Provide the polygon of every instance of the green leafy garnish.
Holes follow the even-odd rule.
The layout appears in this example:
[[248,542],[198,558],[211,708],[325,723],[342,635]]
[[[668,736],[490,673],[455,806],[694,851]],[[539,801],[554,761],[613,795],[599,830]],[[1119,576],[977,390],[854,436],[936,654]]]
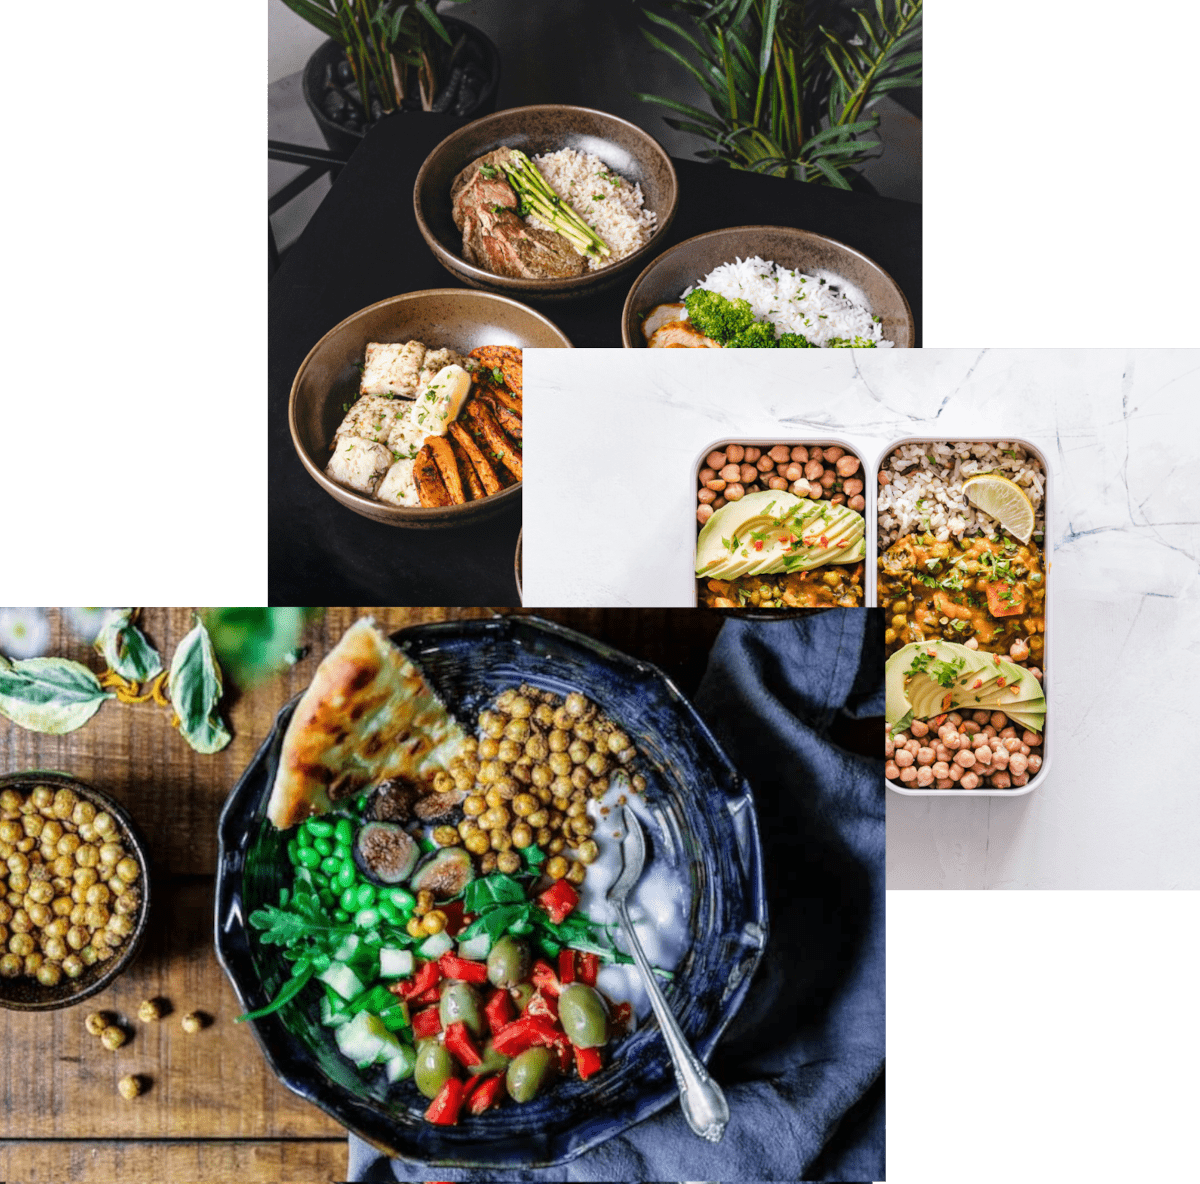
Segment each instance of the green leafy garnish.
[[168,683],[168,693],[179,720],[179,731],[196,751],[206,754],[216,753],[228,745],[232,737],[219,711],[219,702],[223,692],[221,671],[207,629],[198,617],[195,626],[180,642],[173,657]]

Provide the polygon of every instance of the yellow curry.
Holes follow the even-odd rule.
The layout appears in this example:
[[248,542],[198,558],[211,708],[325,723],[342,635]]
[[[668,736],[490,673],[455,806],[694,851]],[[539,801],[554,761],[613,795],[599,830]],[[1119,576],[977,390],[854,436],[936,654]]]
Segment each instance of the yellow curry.
[[698,581],[698,598],[701,606],[712,608],[791,608],[860,607],[863,603],[864,563],[826,565],[796,573],[745,576],[729,581],[711,579]]
[[1035,544],[1021,544],[1009,538],[978,537],[939,542],[929,533],[901,537],[879,560],[879,604],[887,611],[886,645],[889,655],[909,642],[936,639],[964,642],[974,636],[981,650],[1005,654],[1017,638],[1028,638],[1029,664],[1040,667],[1044,642],[1045,576],[1041,549]]

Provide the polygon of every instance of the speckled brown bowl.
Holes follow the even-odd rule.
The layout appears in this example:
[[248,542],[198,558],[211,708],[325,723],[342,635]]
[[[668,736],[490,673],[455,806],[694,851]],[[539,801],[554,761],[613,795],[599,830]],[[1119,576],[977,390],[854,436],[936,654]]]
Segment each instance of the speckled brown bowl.
[[[417,224],[431,250],[446,269],[469,286],[543,300],[565,300],[589,295],[609,287],[644,263],[660,246],[675,215],[678,202],[678,180],[671,159],[655,139],[636,125],[603,112],[581,107],[553,104],[510,108],[482,118],[453,133],[432,151],[419,171],[414,188],[414,205]],[[452,219],[450,189],[455,176],[475,158],[503,146],[519,149],[531,156],[566,148],[596,155],[612,170],[641,187],[646,208],[658,214],[654,233],[647,244],[613,265],[575,277],[552,279],[528,279],[499,276],[462,259],[462,236]]]
[[881,318],[882,337],[898,347],[911,347],[915,339],[915,324],[907,299],[890,275],[871,259],[845,244],[808,231],[788,227],[744,226],[710,232],[684,241],[652,261],[635,280],[626,299],[622,316],[622,340],[627,349],[647,346],[641,327],[643,318],[658,304],[677,302],[684,291],[720,265],[755,256],[834,283],[853,298],[865,303],[873,315]]
[[458,289],[434,289],[392,297],[356,312],[325,334],[304,359],[292,384],[289,405],[289,425],[296,452],[313,479],[344,506],[363,516],[388,525],[411,528],[456,527],[490,518],[521,495],[519,483],[487,498],[447,507],[388,506],[330,479],[324,472],[334,434],[345,414],[344,405],[357,399],[361,365],[368,342],[396,342],[416,339],[433,348],[450,347],[464,354],[481,345],[503,344],[529,348],[571,348],[570,340],[544,316],[513,300],[488,293]]
[[55,987],[47,987],[28,977],[0,978],[0,1007],[26,1011],[47,1011],[74,1005],[104,989],[120,975],[134,959],[145,937],[150,907],[150,869],[147,846],[128,813],[120,804],[106,794],[62,772],[34,770],[0,776],[0,791],[12,788],[25,795],[42,785],[56,789],[67,788],[115,818],[119,827],[121,840],[130,855],[137,861],[140,871],[141,902],[137,912],[132,918],[134,929],[114,957],[86,968],[79,978],[72,980],[63,977]]

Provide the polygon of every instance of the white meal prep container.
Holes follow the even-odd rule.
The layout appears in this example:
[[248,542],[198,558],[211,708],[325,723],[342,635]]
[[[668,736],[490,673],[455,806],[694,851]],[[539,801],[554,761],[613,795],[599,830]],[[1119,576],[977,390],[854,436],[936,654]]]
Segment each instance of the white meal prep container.
[[[860,459],[860,472],[863,483],[866,554],[864,562],[864,607],[875,607],[875,581],[873,576],[876,560],[875,498],[877,490],[877,471],[867,468],[867,453],[865,449],[840,438],[787,437],[781,435],[768,438],[725,436],[705,446],[688,472],[690,483],[689,494],[693,508],[693,526],[696,527],[695,514],[698,473],[705,465],[706,458],[713,450],[722,450],[731,443],[766,449],[781,444],[791,447],[802,446],[806,448],[836,446]],[[692,606],[698,606],[697,578],[695,574],[696,547],[694,542],[691,552]],[[768,610],[761,610],[764,618],[770,613],[777,612],[782,616],[791,610]]]
[[[1050,655],[1052,635],[1054,582],[1051,577],[1050,548],[1053,503],[1051,470],[1044,452],[1026,439],[1014,436],[994,437],[961,435],[953,439],[941,438],[909,437],[892,442],[884,450],[871,471],[873,489],[878,493],[878,476],[884,462],[896,449],[909,444],[947,444],[958,442],[993,444],[1007,443],[1020,445],[1042,465],[1044,484],[1042,512],[1044,517],[1043,556],[1046,583],[1044,648],[1043,653],[1043,692],[1046,698],[1046,724],[1043,729],[1042,766],[1025,786],[1008,789],[985,787],[969,790],[960,789],[906,788],[887,779],[887,787],[897,793],[909,796],[984,796],[1013,797],[1028,794],[1043,783],[1049,772],[1051,754],[1050,729],[1053,723],[1049,683],[1054,670]],[[870,580],[869,604],[877,604],[877,566],[872,560]],[[877,497],[872,515],[875,555],[878,547]]]

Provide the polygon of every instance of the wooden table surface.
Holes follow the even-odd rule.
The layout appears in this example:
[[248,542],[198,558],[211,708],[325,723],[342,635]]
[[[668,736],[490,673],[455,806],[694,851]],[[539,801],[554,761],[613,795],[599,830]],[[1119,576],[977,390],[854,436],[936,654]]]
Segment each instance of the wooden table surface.
[[[101,994],[75,1007],[42,1014],[0,1011],[0,1181],[97,1181],[314,1182],[342,1179],[346,1165],[346,1136],[341,1126],[279,1084],[261,1057],[250,1032],[233,1021],[240,1008],[213,952],[212,933],[218,816],[228,793],[266,735],[279,708],[307,684],[318,662],[356,616],[369,612],[389,630],[436,618],[489,616],[488,609],[330,609],[306,631],[307,654],[294,668],[247,691],[227,694],[226,714],[235,738],[223,752],[208,756],[195,753],[171,727],[168,709],[106,702],[88,724],[67,736],[36,735],[0,718],[0,772],[59,768],[109,793],[127,806],[149,841],[154,868],[152,917],[144,948],[127,972]],[[698,610],[548,610],[541,613],[662,666],[688,695],[694,692],[722,619]],[[167,660],[191,625],[190,609],[145,609],[141,625]],[[84,1016],[96,1008],[120,1014],[134,1035],[123,1048],[110,1053],[83,1029]],[[78,659],[99,671],[99,660],[91,648],[70,635],[56,615],[51,653]],[[153,996],[169,1000],[174,1014],[148,1026],[135,1019],[139,1002]],[[130,1103],[119,1097],[115,1083],[129,1072],[150,1078],[149,1091]],[[199,1009],[213,1021],[197,1035],[183,1033],[178,1017]]]

